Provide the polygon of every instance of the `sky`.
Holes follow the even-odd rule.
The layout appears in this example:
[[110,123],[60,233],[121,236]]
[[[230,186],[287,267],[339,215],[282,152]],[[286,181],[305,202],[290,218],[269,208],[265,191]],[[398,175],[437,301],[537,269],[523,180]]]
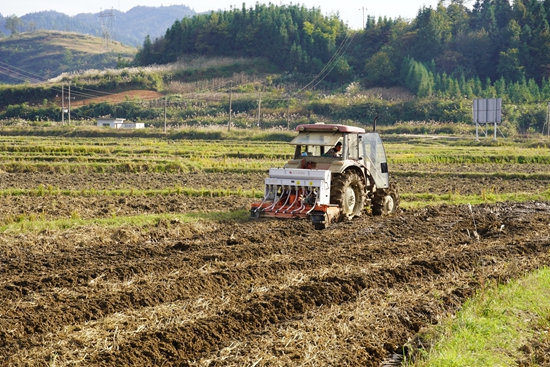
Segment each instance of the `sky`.
[[[47,0],[0,0],[0,12],[4,17],[15,14],[19,17],[32,12],[52,10],[72,16],[81,13],[95,13],[112,8],[125,12],[136,6],[154,6],[185,5],[198,12],[223,9],[229,10],[231,6],[241,8],[244,1],[248,7],[254,6],[256,0],[143,0],[99,0],[89,1]],[[332,0],[283,0],[274,0],[270,3],[289,5],[290,3],[303,5],[308,8],[320,7],[322,14],[327,15],[339,13],[340,18],[352,28],[357,29],[362,28],[363,20],[369,16],[393,18],[402,17],[406,19],[413,19],[423,6],[435,8],[439,0],[379,0],[375,1],[359,0],[336,1]],[[259,3],[269,3],[270,1],[258,0]]]

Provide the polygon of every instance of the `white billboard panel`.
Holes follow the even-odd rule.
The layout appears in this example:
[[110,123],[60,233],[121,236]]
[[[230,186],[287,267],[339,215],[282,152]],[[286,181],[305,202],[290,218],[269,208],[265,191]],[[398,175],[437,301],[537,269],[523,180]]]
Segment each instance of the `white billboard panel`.
[[502,98],[493,98],[489,99],[474,99],[473,104],[473,117],[474,123],[500,123],[501,121]]

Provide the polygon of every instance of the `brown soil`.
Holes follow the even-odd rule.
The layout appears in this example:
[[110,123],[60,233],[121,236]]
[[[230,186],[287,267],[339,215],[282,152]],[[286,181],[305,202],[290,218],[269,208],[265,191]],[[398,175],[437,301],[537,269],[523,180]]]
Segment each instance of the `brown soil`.
[[[488,283],[503,282],[550,263],[550,204],[544,201],[473,206],[446,206],[410,210],[388,217],[363,216],[352,221],[335,224],[325,231],[315,231],[309,222],[300,220],[272,220],[183,223],[163,221],[154,226],[109,228],[87,227],[24,234],[1,232],[0,236],[0,365],[80,365],[90,366],[151,365],[178,366],[277,366],[316,365],[379,366],[390,354],[403,352],[402,346],[422,329],[455,312],[467,298],[482,290]],[[68,217],[75,211],[88,218],[145,213],[234,210],[249,206],[250,198],[195,198],[175,195],[148,197],[0,197],[0,216],[34,212],[52,219]],[[23,182],[33,189],[42,184],[65,188],[168,187],[177,181],[182,186],[206,187],[224,182],[223,187],[259,188],[263,177],[235,175],[58,175],[30,174],[17,177],[2,173],[1,188],[21,187]],[[448,192],[445,179],[431,182],[435,191]],[[478,192],[483,186],[471,179],[468,185]],[[517,188],[507,180],[501,187]]]

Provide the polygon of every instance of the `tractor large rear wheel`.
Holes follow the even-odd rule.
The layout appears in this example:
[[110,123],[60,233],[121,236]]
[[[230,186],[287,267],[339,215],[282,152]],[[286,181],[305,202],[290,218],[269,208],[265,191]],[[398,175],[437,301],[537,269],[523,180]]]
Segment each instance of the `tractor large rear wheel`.
[[330,202],[339,206],[340,210],[339,220],[349,220],[356,216],[360,216],[365,205],[365,184],[363,179],[356,173],[352,171],[347,171],[342,174],[334,175],[332,180]]
[[372,201],[372,215],[386,215],[394,213],[397,211],[400,203],[400,199],[398,189],[396,185],[393,182],[388,189],[380,189],[375,192],[374,197]]

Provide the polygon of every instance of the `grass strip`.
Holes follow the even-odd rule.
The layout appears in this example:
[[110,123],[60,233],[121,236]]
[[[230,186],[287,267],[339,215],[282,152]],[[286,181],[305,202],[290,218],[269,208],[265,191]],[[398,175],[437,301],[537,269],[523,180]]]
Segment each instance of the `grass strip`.
[[[0,170],[7,173],[37,173],[41,172],[50,173],[61,173],[65,174],[76,173],[164,173],[183,172],[181,173],[198,172],[203,172],[222,173],[226,172],[235,173],[246,173],[263,172],[267,174],[269,168],[276,167],[280,167],[284,165],[284,161],[278,161],[274,162],[265,160],[243,159],[236,159],[218,160],[204,158],[206,159],[170,160],[159,162],[149,161],[145,160],[140,163],[135,160],[127,160],[126,163],[117,160],[117,163],[106,163],[90,162],[86,163],[72,162],[62,162],[38,163],[33,161],[23,162],[0,163]],[[112,160],[111,157],[105,160]]]
[[482,192],[481,194],[467,195],[462,195],[457,193],[439,194],[423,193],[415,194],[409,193],[404,193],[400,195],[401,200],[400,205],[403,208],[415,208],[445,204],[452,205],[470,204],[474,205],[478,204],[502,202],[516,202],[539,201],[550,201],[550,190],[538,193],[500,193]]
[[499,178],[505,180],[521,179],[524,180],[550,180],[550,173],[517,173],[495,172],[440,172],[412,171],[394,171],[390,174],[397,177],[419,177],[424,178],[428,177],[437,178],[470,178],[474,179],[491,178]]
[[419,367],[436,366],[440,367],[463,366],[516,366],[526,344],[535,341],[547,340],[550,327],[550,305],[548,301],[550,294],[550,268],[546,267],[534,272],[521,279],[513,281],[508,284],[482,290],[474,297],[466,302],[463,308],[457,313],[456,318],[449,318],[421,337],[429,342],[435,340],[433,348],[413,366]]
[[78,218],[62,219],[56,220],[26,219],[13,223],[8,224],[0,227],[0,233],[20,233],[39,232],[45,230],[64,230],[78,227],[91,226],[109,227],[132,226],[141,227],[151,225],[156,225],[164,221],[170,222],[175,221],[186,223],[201,221],[218,221],[231,220],[242,221],[248,219],[250,215],[248,209],[228,212],[197,212],[181,214],[163,214],[149,215],[127,216],[114,216],[110,218],[94,219],[85,220]]
[[79,190],[61,189],[56,187],[39,185],[36,189],[8,189],[0,190],[0,196],[29,196],[33,197],[54,196],[90,197],[97,196],[144,196],[148,197],[157,196],[182,195],[190,197],[224,197],[233,196],[253,198],[263,198],[263,191],[259,190],[247,190],[239,189],[235,190],[227,189],[211,189],[201,188],[197,189],[193,188],[176,186],[177,187],[162,189],[109,189],[100,190],[94,189],[83,189]]

